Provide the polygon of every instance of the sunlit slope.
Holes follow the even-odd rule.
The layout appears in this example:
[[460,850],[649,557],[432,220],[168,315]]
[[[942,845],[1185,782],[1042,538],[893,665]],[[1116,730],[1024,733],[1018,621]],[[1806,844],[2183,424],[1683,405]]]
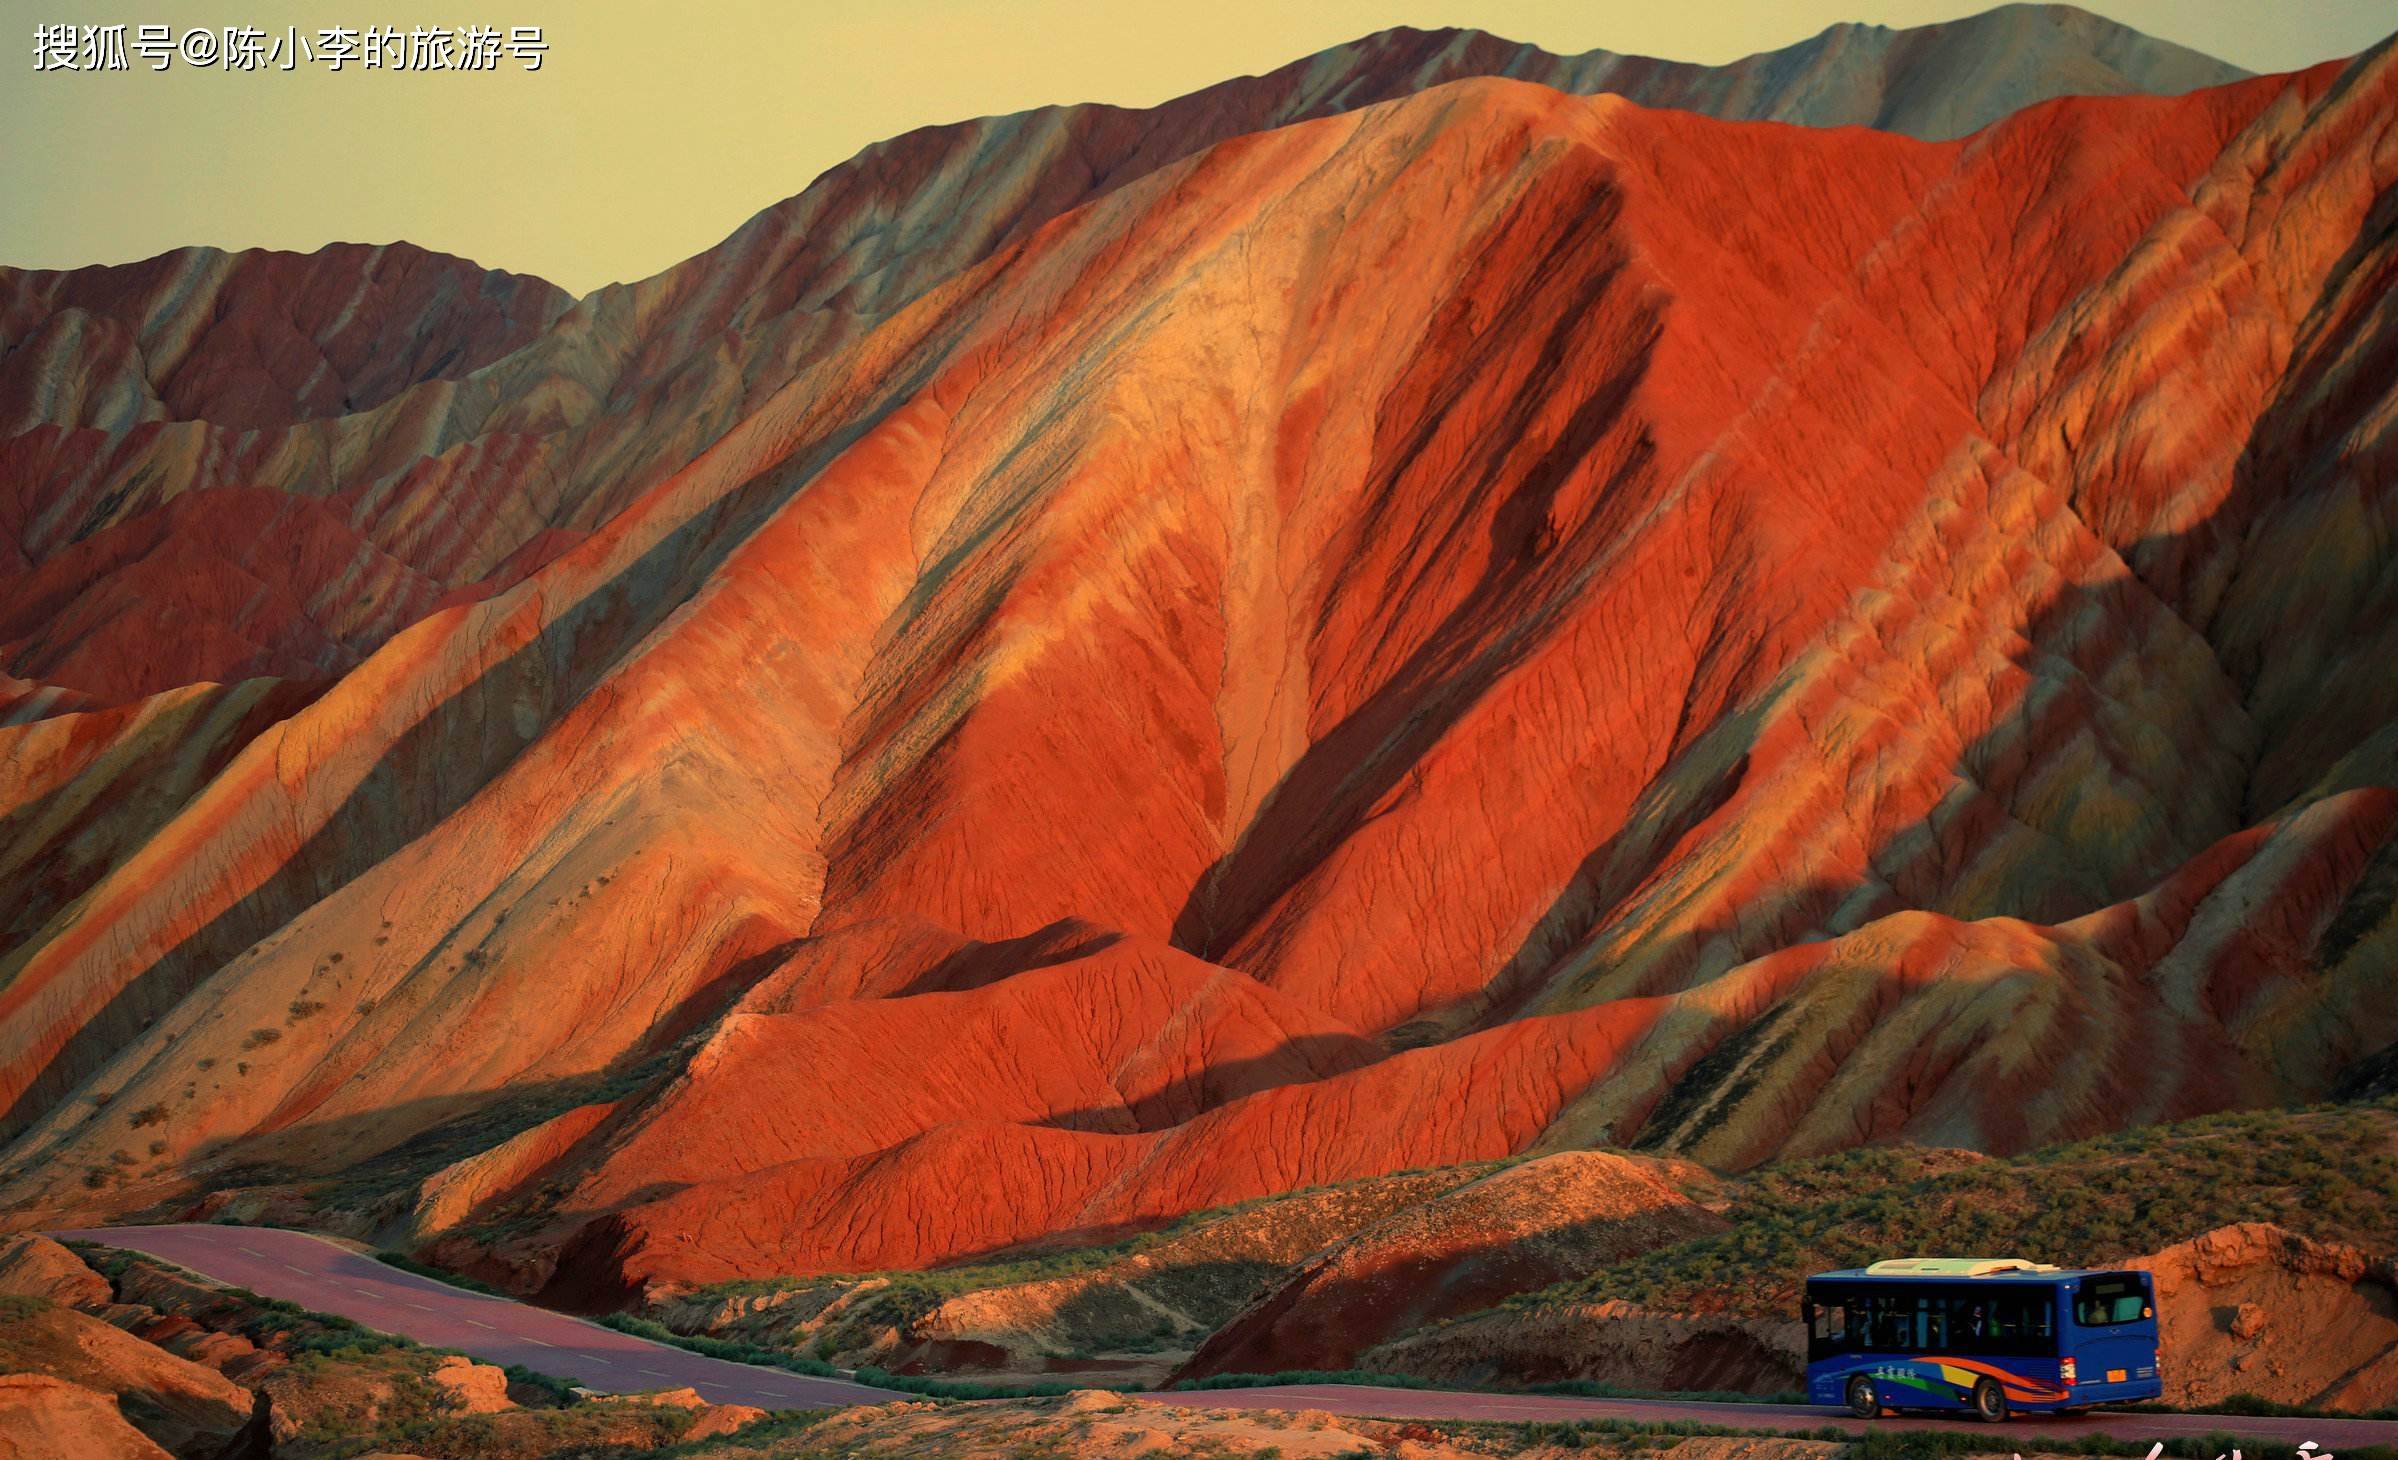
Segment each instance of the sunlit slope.
[[[1394,29],[1144,110],[1069,105],[922,129],[871,147],[700,255],[650,279],[571,300],[553,286],[407,246],[333,246],[310,256],[184,248],[138,264],[59,271],[0,270],[0,603],[0,671],[114,702],[192,682],[270,674],[316,681],[344,671],[443,596],[495,592],[589,532],[757,408],[797,370],[850,342],[933,285],[1023,239],[1049,219],[1229,137],[1375,104],[1469,76],[1504,76],[1722,116],[1955,136],[2057,94],[2172,93],[2235,79],[2237,69],[2067,6],[2013,6],[1914,30],[1840,25],[1797,45],[1713,67],[1596,52],[1565,57],[1475,31]],[[290,560],[241,548],[295,533],[311,545]]]
[[[515,587],[433,611],[240,752],[181,810],[21,946],[0,997],[13,1199],[38,1212],[131,1209],[190,1189],[329,1174],[514,1090],[562,1092],[647,1059],[649,1075],[527,1143],[456,1219],[508,1214],[509,1272],[592,1287],[930,1263],[1062,1231],[1107,1230],[1296,1186],[1594,1140],[1659,1145],[1727,1165],[1901,1137],[2012,1150],[2136,1121],[2315,1095],[2393,1037],[2391,706],[2374,674],[2390,558],[2387,192],[2398,177],[2398,66],[2389,55],[2177,98],[2054,102],[1960,143],[1727,122],[1487,79],[1217,144],[1057,217],[825,350],[710,447]],[[2325,687],[2303,717],[2288,653]]]

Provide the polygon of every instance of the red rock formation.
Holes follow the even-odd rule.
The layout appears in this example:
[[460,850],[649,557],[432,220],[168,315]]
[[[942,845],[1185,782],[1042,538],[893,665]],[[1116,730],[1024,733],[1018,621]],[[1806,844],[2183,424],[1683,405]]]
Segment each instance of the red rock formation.
[[[110,425],[112,418],[206,420],[237,428],[265,428],[367,409],[427,380],[459,378],[524,346],[566,311],[570,296],[539,279],[479,269],[463,260],[407,246],[342,245],[305,255],[258,250],[230,254],[207,248],[179,249],[138,263],[61,271],[0,269],[0,418],[12,434],[34,420],[69,427]],[[115,378],[90,368],[96,341],[125,367]],[[79,337],[85,351],[62,353],[65,341]]]
[[[1957,143],[1725,122],[1485,79],[1178,152],[1124,113],[1050,114],[896,141],[681,271],[576,306],[539,342],[466,378],[430,380],[342,423],[251,433],[154,482],[149,506],[278,462],[351,462],[324,490],[355,534],[444,595],[318,696],[215,757],[142,835],[98,858],[0,967],[6,1197],[33,1212],[124,1211],[254,1161],[326,1174],[527,1088],[560,1092],[469,1208],[534,1194],[553,1222],[516,1271],[581,1291],[943,1261],[1062,1232],[1114,1231],[1297,1185],[1601,1141],[1651,1143],[1728,1165],[1891,1138],[2008,1149],[2241,1103],[2313,1098],[2397,1033],[2389,891],[2398,802],[2387,614],[2392,243],[2381,202],[2398,181],[2398,58],[2364,59],[2178,97],[2060,100]],[[72,516],[168,450],[163,426],[74,466],[49,427],[18,442]],[[537,1123],[653,1061],[587,1130]],[[77,754],[46,738],[21,785],[80,784]],[[266,614],[242,652],[307,655],[292,616]],[[137,570],[134,532],[87,550]]]
[[0,1242],[0,1293],[28,1297],[68,1307],[98,1309],[112,1303],[114,1295],[106,1279],[60,1244],[34,1234],[21,1234]]
[[[757,1272],[844,1272],[921,1266],[1065,1232],[1111,1234],[1262,1195],[1420,1166],[1439,1166],[1505,1154],[1528,1143],[1564,1099],[1617,1057],[1645,1027],[1650,1010],[1637,1001],[1574,1015],[1523,1021],[1432,1049],[1406,1052],[1348,1075],[1264,1089],[1163,1130],[1115,1133],[1022,1120],[954,1117],[871,1152],[809,1154],[728,1173],[722,1161],[706,1160],[654,1197],[623,1189],[642,1169],[637,1159],[611,1165],[563,1205],[570,1214],[610,1200],[631,1203],[588,1225],[560,1263],[559,1297],[609,1296],[609,1285],[696,1284]],[[1057,1056],[1045,1040],[1020,1050],[1031,1079]],[[873,1112],[798,1106],[842,1125],[873,1119]],[[960,1180],[971,1181],[976,1201],[963,1206],[954,1199]],[[759,1100],[744,1120],[789,1108]],[[667,1131],[689,1131],[668,1109]]]
[[[1730,117],[1873,126],[1919,136],[1958,136],[2047,96],[2184,91],[2237,78],[2238,69],[2063,6],[2019,7],[1912,30],[1840,25],[1795,46],[1716,68],[1595,52],[1565,58],[1477,32],[1397,29],[1139,112],[1096,106],[1054,108],[914,132],[870,149],[684,266],[574,303],[550,285],[409,247],[337,245],[311,255],[183,249],[135,264],[60,272],[0,269],[0,602],[21,597],[45,632],[27,653],[0,625],[0,670],[111,698],[257,673],[334,674],[426,610],[430,584],[470,597],[512,584],[690,458],[792,377],[947,278],[1027,238],[1046,221],[1225,139],[1397,98],[1462,78],[1501,75]],[[211,535],[254,550],[267,517],[295,519],[322,544],[291,561],[185,542],[190,516],[155,517],[180,494],[231,488],[275,493]],[[123,572],[124,550],[65,551],[116,526],[144,544],[152,572]],[[193,596],[239,579],[268,599],[186,618]],[[84,643],[76,620],[104,620],[98,643]],[[44,567],[41,582],[15,585],[11,573]],[[338,625],[295,611],[324,604]],[[154,561],[164,540],[183,561]]]
[[523,1195],[619,1107],[614,1101],[579,1106],[521,1131],[489,1149],[441,1169],[419,1186],[412,1218],[413,1232],[424,1239],[469,1221],[479,1209]]
[[147,1436],[179,1454],[213,1454],[248,1422],[253,1406],[252,1393],[212,1368],[176,1356],[101,1319],[69,1308],[42,1305],[29,1312],[13,1312],[0,1337],[0,1375],[43,1374],[116,1398],[117,1405]]
[[190,682],[196,669],[209,678],[329,679],[431,608],[439,596],[431,583],[367,543],[320,502],[283,493],[227,488],[184,493],[158,510],[100,531],[46,560],[39,568],[1,585],[0,653],[19,676],[73,688],[104,702],[123,702]]
[[[983,1120],[1115,1134],[1168,1130],[1249,1093],[1317,1080],[1371,1064],[1381,1052],[1356,1033],[1248,978],[1161,947],[1139,948],[1126,941],[1066,964],[1029,971],[982,990],[835,1003],[794,1014],[755,1013],[745,1004],[722,1019],[673,1084],[609,1140],[608,1160],[575,1189],[573,1204],[612,1205],[646,1188],[757,1172],[788,1162],[873,1155],[946,1125]],[[697,1128],[714,1131],[721,1146],[697,1149],[688,1138]],[[821,1112],[812,1120],[791,1121],[793,1112]]]

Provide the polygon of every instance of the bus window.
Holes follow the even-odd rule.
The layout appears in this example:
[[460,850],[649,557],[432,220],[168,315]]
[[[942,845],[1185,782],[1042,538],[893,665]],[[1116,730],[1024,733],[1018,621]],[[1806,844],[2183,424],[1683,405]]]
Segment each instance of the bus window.
[[2139,1321],[2149,1305],[2144,1286],[2137,1277],[2126,1274],[2085,1279],[2080,1285],[2076,1298],[2076,1321],[2084,1326],[2104,1326]]
[[[1904,1352],[1951,1352],[1963,1355],[2004,1356],[2048,1356],[2056,1354],[2055,1289],[2044,1285],[2036,1287],[1986,1285],[1977,1287],[1917,1288],[1910,1292],[1876,1295],[1856,1291],[1840,1294],[1846,1310],[1841,1322],[1845,1342],[1874,1350]],[[1829,1319],[1814,1318],[1812,1340],[1825,1341]]]
[[1948,1300],[1950,1316],[1950,1346],[1964,1353],[1994,1353],[1994,1326],[1989,1301],[1981,1294],[1967,1293],[1953,1296]]
[[1990,1299],[1988,1323],[1990,1337],[1987,1352],[2001,1355],[2042,1356],[2055,1354],[2053,1288],[2043,1287],[2035,1290],[1998,1293]]
[[1915,1300],[1915,1347],[1927,1350],[1940,1350],[1950,1346],[1949,1331],[1949,1300],[1940,1294],[1924,1294]]
[[1912,1315],[1904,1305],[1905,1299],[1897,1297],[1885,1297],[1878,1304],[1875,1313],[1874,1348],[1892,1352],[1906,1352],[1913,1348]]
[[1852,1347],[1848,1307],[1841,1296],[1826,1294],[1818,1297],[1808,1305],[1809,1327],[1809,1350],[1812,1357],[1849,1351]]

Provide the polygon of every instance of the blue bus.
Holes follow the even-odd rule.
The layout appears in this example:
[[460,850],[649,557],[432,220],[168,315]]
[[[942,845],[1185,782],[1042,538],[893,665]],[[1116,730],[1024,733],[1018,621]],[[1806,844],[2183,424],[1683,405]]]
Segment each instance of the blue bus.
[[2014,1259],[1908,1258],[1815,1275],[1806,1282],[1803,1315],[1809,1337],[1807,1391],[1810,1403],[1844,1406],[1861,1419],[1900,1409],[1963,1410],[1995,1422],[2015,1411],[2048,1412],[2161,1398],[2153,1280],[2144,1271],[2066,1269]]

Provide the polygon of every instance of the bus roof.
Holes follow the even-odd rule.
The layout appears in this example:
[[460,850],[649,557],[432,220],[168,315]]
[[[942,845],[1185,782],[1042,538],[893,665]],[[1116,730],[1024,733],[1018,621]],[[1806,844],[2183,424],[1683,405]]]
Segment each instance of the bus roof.
[[1809,1276],[1808,1283],[1824,1281],[1878,1283],[1950,1282],[1967,1279],[1975,1283],[2050,1284],[2127,1269],[2064,1268],[2046,1265],[2005,1266],[1922,1266],[1879,1263],[1867,1268],[1826,1271]]
[[1909,1257],[1876,1261],[1863,1270],[1868,1274],[1893,1276],[1918,1275],[1979,1277],[2010,1271],[2053,1272],[2058,1270],[2056,1266],[2013,1257]]

